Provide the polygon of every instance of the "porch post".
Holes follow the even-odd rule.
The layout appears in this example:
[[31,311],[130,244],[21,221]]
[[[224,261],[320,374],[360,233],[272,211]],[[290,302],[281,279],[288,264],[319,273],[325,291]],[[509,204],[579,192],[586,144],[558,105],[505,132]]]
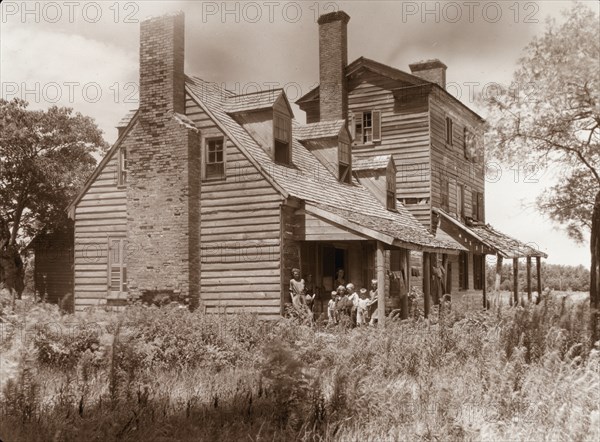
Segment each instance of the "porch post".
[[483,308],[486,309],[488,308],[488,305],[486,289],[486,255],[482,254],[481,270],[482,278],[482,292]]
[[527,273],[527,290],[528,302],[531,303],[532,299],[531,277],[531,267],[532,263],[530,255],[526,257],[527,261],[526,267]]
[[519,297],[518,288],[519,290],[518,281],[518,258],[513,258],[513,289],[514,291],[513,304],[516,308],[517,307],[519,303]]
[[381,328],[385,327],[385,269],[384,246],[381,241],[377,241],[376,260],[376,271],[378,286],[378,302],[377,306],[378,310],[378,323]]
[[538,296],[537,303],[541,302],[542,292],[541,270],[541,258],[540,256],[536,256],[536,264],[537,282],[537,286]]
[[401,250],[401,269],[405,276],[405,285],[404,290],[401,294],[401,319],[408,319],[408,295],[410,284],[410,267],[409,263],[410,259],[410,252],[406,249]]
[[501,300],[499,292],[500,292],[501,278],[502,267],[503,261],[503,257],[499,254],[497,254],[496,272],[495,279],[494,292],[495,290],[495,301],[496,299],[498,305],[502,304],[501,303]]
[[431,299],[430,298],[431,274],[431,267],[430,252],[423,252],[423,282],[424,304],[424,314],[425,318],[428,318],[430,310]]

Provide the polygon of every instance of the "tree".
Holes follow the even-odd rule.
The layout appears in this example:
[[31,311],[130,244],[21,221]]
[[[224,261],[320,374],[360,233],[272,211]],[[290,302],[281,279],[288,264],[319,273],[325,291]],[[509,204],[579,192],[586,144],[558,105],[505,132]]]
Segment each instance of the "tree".
[[11,289],[18,281],[19,251],[23,238],[32,237],[43,229],[58,228],[66,222],[65,210],[94,168],[96,163],[93,154],[107,148],[102,133],[93,120],[78,113],[73,113],[72,109],[53,106],[46,111],[27,109],[29,103],[17,99],[10,101],[0,99],[0,251],[2,255],[2,279]]
[[[497,90],[483,98],[489,112],[491,142],[487,145],[489,155],[505,163],[543,164],[560,170],[557,183],[536,200],[537,207],[555,221],[565,225],[569,235],[577,241],[583,241],[587,231],[591,233],[591,255],[590,294],[593,339],[598,339],[598,309],[600,305],[598,286],[600,279],[600,243],[599,239],[600,217],[600,80],[600,31],[597,14],[582,4],[576,2],[569,11],[563,12],[566,21],[559,25],[553,20],[548,21],[543,35],[535,38],[525,49],[510,87],[505,91]],[[592,212],[596,213],[593,223]]]

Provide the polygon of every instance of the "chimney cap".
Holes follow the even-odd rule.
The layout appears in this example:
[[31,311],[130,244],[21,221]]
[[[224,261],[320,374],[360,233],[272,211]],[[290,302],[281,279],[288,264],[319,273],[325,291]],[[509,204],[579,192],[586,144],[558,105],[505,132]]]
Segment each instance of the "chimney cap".
[[437,68],[447,69],[446,65],[438,59],[430,59],[409,64],[409,68],[411,69],[411,72],[415,72]]
[[345,25],[349,22],[350,18],[348,14],[343,11],[337,11],[321,15],[318,19],[318,24],[320,25],[337,21],[343,21]]

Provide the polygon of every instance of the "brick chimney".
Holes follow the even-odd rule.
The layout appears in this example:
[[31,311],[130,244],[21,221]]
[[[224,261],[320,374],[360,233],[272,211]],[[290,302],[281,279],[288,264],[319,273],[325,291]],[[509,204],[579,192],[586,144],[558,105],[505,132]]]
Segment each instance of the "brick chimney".
[[140,36],[140,110],[142,114],[150,113],[160,116],[166,112],[171,111],[184,114],[185,108],[184,44],[184,14],[180,12],[176,14],[150,18],[141,23]]
[[412,74],[425,80],[437,84],[444,89],[446,89],[446,72],[447,66],[438,59],[434,59],[408,64]]
[[199,132],[185,114],[184,39],[184,14],[179,13],[147,19],[141,23],[140,42],[140,104],[137,122],[122,142],[122,147],[127,149],[127,255],[126,259],[130,298],[136,299],[150,292],[167,293],[182,298],[197,299],[199,279],[199,248],[198,244],[199,218]]
[[350,18],[343,10],[321,15],[318,20],[319,28],[319,74],[320,79],[319,96],[320,121],[346,119],[348,111],[348,102],[347,83],[345,73],[345,69],[347,65],[347,25]]

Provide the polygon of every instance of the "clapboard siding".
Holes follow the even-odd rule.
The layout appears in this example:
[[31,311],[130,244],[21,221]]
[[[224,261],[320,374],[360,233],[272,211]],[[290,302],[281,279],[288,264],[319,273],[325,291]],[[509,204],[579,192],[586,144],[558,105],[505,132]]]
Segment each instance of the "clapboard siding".
[[[256,313],[265,318],[279,317],[281,289],[280,276],[281,217],[280,213],[282,198],[259,171],[231,141],[226,142],[226,179],[218,181],[205,181],[200,184],[200,242],[201,246],[200,297],[205,312],[247,312]],[[220,133],[219,129],[203,110],[189,95],[186,102],[186,115],[203,131],[211,134]]]
[[116,150],[76,206],[75,213],[74,233],[75,239],[74,270],[75,310],[80,311],[89,306],[105,304],[107,295],[108,238],[114,236],[126,236],[127,230],[126,203],[126,189],[117,187],[118,155]]
[[[357,156],[367,156],[383,154],[393,155],[397,169],[397,198],[413,198],[426,199],[430,197],[430,160],[429,147],[430,143],[428,106],[426,95],[418,94],[409,94],[404,97],[396,98],[392,90],[408,85],[383,77],[377,74],[365,71],[349,81],[349,109],[351,113],[373,110],[381,110],[381,141],[367,146],[353,145],[353,154]],[[406,206],[417,219],[428,227],[430,222],[430,208],[428,204],[416,207]]]
[[[472,215],[472,192],[484,192],[484,164],[481,155],[476,163],[465,158],[464,151],[464,129],[467,128],[475,133],[483,131],[483,123],[473,114],[440,91],[435,90],[430,96],[432,150],[432,199],[434,207],[441,207],[441,178],[444,174],[449,182],[449,208],[451,213],[455,213],[457,209],[457,184],[465,185],[465,210],[467,217]],[[446,116],[453,119],[453,146],[446,145]]]

